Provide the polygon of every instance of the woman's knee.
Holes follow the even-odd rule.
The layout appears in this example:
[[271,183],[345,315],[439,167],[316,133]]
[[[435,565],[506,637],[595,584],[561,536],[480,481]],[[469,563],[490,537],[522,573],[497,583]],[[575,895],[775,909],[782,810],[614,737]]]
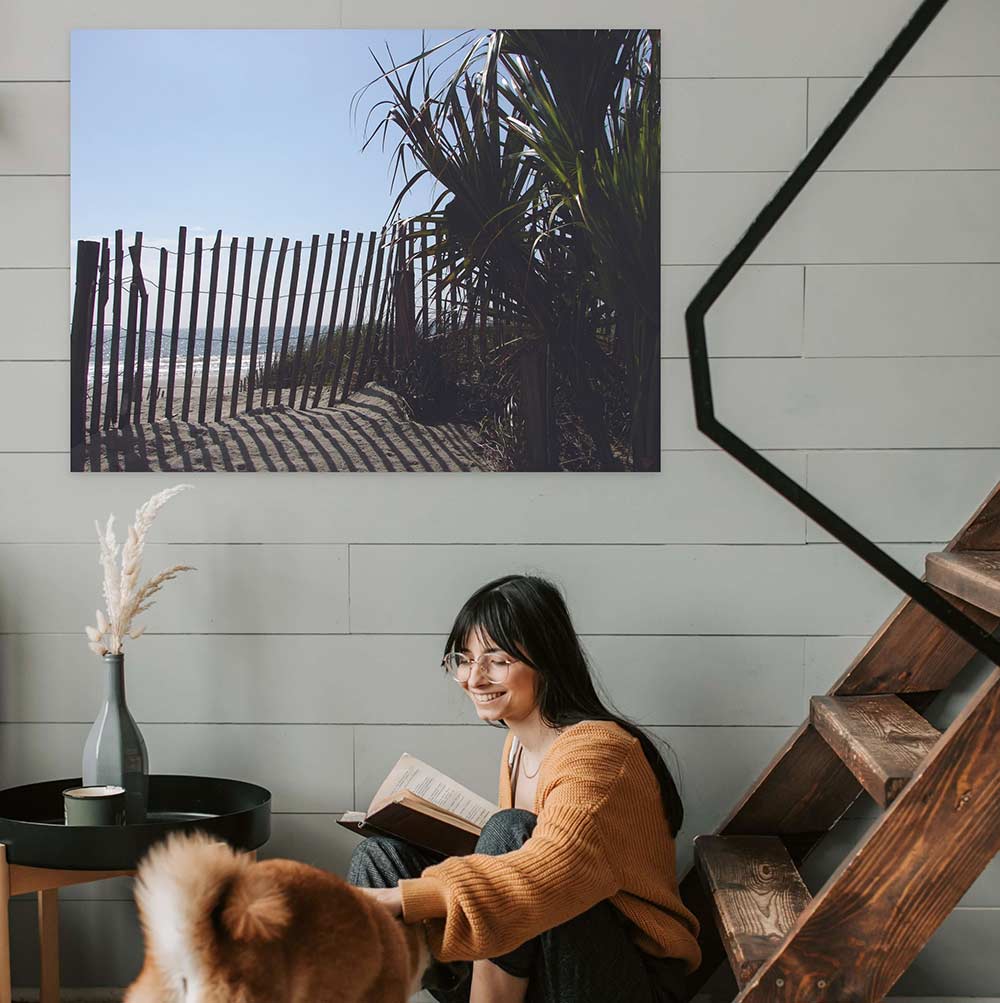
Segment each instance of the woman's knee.
[[519,808],[497,810],[485,823],[478,838],[475,852],[497,855],[519,848],[530,836],[537,822],[537,816],[528,810]]
[[398,842],[393,836],[377,834],[362,840],[353,848],[346,881],[357,886],[376,887],[393,887],[400,877],[410,877],[401,865]]

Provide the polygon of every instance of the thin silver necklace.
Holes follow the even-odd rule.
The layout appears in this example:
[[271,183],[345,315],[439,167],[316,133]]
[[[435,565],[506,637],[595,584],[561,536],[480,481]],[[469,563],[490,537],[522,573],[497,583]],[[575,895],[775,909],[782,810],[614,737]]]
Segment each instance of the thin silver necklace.
[[[523,764],[523,746],[519,742],[518,756],[519,766],[523,776],[527,779],[532,779],[537,776],[544,759],[544,754],[534,773],[529,774]],[[557,728],[557,734],[561,734],[564,728]]]
[[541,764],[541,760],[536,769],[535,773],[529,774],[523,764],[523,745],[519,749],[519,764],[523,776],[527,779],[532,779],[538,774]]

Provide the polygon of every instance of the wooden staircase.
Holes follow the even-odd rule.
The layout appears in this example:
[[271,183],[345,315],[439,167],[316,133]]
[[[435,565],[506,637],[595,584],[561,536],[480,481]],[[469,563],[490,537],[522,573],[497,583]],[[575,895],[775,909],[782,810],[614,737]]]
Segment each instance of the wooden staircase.
[[[1000,669],[995,667],[945,732],[940,733],[920,714],[969,662],[976,650],[909,597],[896,608],[828,694],[811,698],[810,714],[715,833],[695,838],[695,863],[681,882],[681,896],[701,921],[702,966],[686,980],[690,999],[727,955],[738,987],[736,1003],[774,1001],[805,1003],[869,1003],[883,998],[1000,848]],[[924,580],[984,628],[992,632],[1000,621],[1000,483],[943,552],[928,555]],[[798,866],[864,789],[885,811],[813,897],[803,883]]]

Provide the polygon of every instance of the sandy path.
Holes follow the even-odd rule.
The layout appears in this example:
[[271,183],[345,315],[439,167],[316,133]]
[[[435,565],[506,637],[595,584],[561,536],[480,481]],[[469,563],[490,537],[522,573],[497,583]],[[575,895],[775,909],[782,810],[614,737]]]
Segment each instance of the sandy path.
[[487,469],[479,459],[480,449],[473,427],[458,423],[427,425],[415,421],[406,402],[391,390],[370,382],[337,405],[294,409],[282,404],[201,423],[162,418],[134,429],[110,430],[91,446],[85,469],[189,471],[215,470],[322,471],[454,471]]

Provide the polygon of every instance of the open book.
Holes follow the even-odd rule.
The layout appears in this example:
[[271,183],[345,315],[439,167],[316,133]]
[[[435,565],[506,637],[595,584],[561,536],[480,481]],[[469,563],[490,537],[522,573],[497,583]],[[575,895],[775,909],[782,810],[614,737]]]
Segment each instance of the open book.
[[374,796],[366,811],[348,811],[339,816],[338,823],[364,836],[381,832],[407,840],[415,845],[446,856],[473,853],[482,827],[488,818],[499,810],[498,805],[486,800],[432,767],[407,753],[403,753]]

